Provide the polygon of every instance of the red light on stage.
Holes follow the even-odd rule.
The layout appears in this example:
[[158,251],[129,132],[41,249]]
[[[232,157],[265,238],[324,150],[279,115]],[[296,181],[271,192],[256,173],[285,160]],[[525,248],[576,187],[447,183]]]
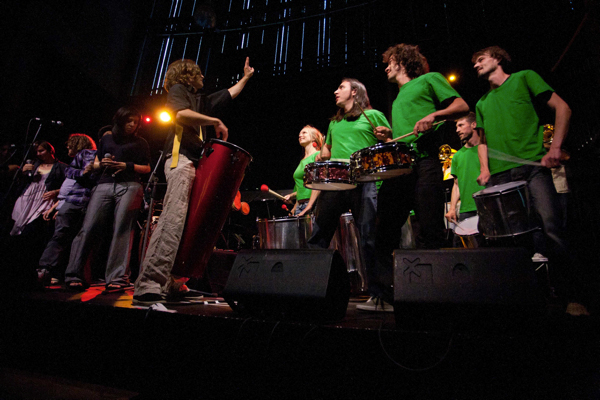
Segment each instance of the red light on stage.
[[143,119],[145,123],[150,123],[152,122],[152,118],[149,116],[145,116]]

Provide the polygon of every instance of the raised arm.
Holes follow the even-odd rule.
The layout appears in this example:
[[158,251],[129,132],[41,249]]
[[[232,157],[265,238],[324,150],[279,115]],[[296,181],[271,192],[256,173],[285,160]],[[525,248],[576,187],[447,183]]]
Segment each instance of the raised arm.
[[254,68],[250,67],[249,62],[249,57],[247,57],[245,62],[244,69],[244,75],[235,85],[228,89],[232,99],[235,99],[241,92],[245,86],[248,80],[253,76],[254,72]]

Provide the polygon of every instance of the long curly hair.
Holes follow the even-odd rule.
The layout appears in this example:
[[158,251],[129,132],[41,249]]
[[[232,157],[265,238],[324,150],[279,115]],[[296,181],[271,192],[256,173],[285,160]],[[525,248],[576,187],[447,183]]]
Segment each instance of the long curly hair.
[[429,72],[429,66],[426,58],[421,54],[418,46],[401,43],[388,48],[383,54],[383,59],[384,63],[389,63],[391,59],[398,64],[404,66],[407,76],[412,79],[416,78],[424,74]]
[[96,144],[93,139],[89,136],[84,134],[78,133],[74,133],[69,136],[67,143],[68,146],[75,150],[75,153],[77,153],[84,149],[97,150]]
[[201,74],[201,69],[194,61],[187,59],[181,59],[183,60],[178,60],[170,64],[165,75],[164,88],[168,92],[171,87],[176,84],[180,84],[189,85],[192,80],[199,74]]
[[347,114],[343,108],[339,108],[337,112],[330,120],[339,122],[345,118],[349,120],[354,120],[359,118],[361,114],[361,106],[363,110],[371,109],[370,101],[367,92],[365,85],[359,81],[355,79],[351,78],[343,78],[341,82],[346,82],[350,84],[352,90],[356,90],[356,94],[354,97],[354,103],[352,109]]

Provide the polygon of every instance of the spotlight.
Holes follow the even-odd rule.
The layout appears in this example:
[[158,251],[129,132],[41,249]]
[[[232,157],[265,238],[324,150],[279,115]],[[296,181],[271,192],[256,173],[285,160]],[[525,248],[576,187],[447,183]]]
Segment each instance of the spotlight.
[[159,119],[163,122],[170,122],[171,120],[171,115],[166,111],[161,111],[159,115]]
[[150,123],[152,122],[152,118],[149,116],[145,116],[143,119],[145,123]]
[[452,82],[456,81],[457,78],[456,75],[452,74],[447,77],[448,81]]

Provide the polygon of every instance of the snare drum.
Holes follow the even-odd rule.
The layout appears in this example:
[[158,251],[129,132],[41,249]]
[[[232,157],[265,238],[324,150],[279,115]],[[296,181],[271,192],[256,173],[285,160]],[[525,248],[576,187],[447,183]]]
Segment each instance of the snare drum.
[[259,249],[301,249],[308,248],[307,241],[312,234],[312,217],[306,215],[302,217],[289,217],[274,219],[257,219],[257,225],[259,233]]
[[538,228],[534,214],[530,209],[530,199],[526,181],[515,181],[486,188],[473,194],[479,217],[479,228],[486,238],[495,238],[512,237],[533,231]]
[[311,189],[329,191],[338,191],[355,189],[356,185],[352,177],[349,163],[336,161],[326,161],[324,162],[315,162],[307,164],[304,171],[304,186]]
[[386,179],[409,173],[412,171],[413,158],[408,146],[403,143],[382,143],[358,151],[352,154],[350,161],[354,177],[357,182],[368,182]]

